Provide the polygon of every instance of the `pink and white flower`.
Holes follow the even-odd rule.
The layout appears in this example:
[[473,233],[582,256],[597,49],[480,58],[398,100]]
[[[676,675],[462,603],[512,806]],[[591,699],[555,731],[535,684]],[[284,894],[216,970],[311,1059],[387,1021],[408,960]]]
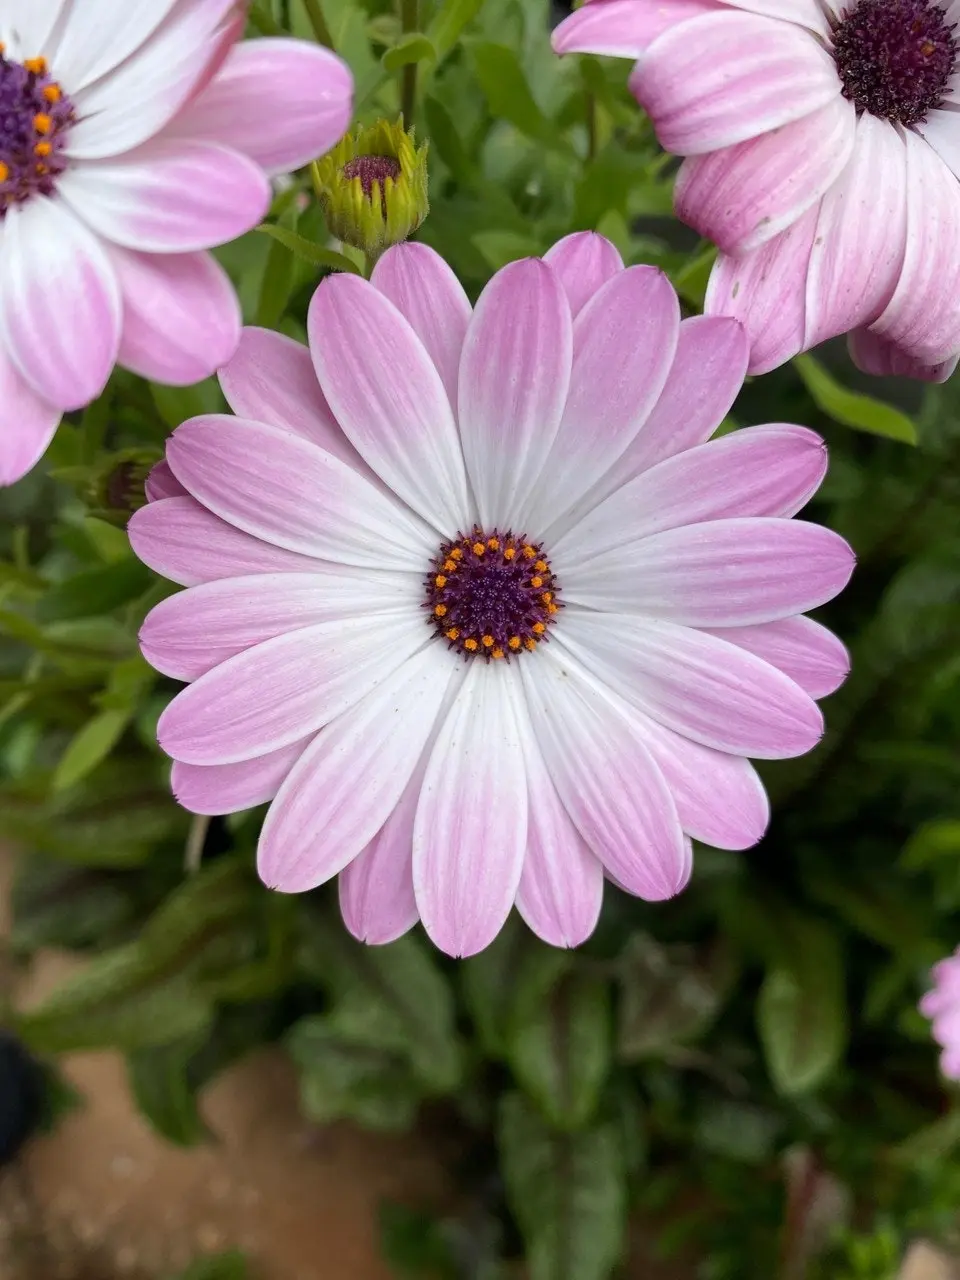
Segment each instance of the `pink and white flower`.
[[949,1079],[960,1080],[960,947],[953,955],[942,960],[932,970],[933,987],[920,1001],[920,1012],[932,1021],[933,1036],[942,1048],[941,1067],[943,1074]]
[[478,952],[495,937],[514,903],[534,931],[554,945],[577,945],[596,923],[605,874],[629,892],[656,901],[676,895],[691,874],[691,837],[731,850],[756,843],[768,823],[767,799],[748,756],[782,758],[810,750],[823,733],[817,699],[843,681],[849,661],[837,638],[801,614],[834,596],[850,577],[854,556],[836,533],[792,518],[816,490],[827,466],[823,441],[805,428],[773,423],[708,441],[740,390],[748,353],[742,326],[726,317],[680,320],[677,297],[664,274],[648,266],[625,268],[610,242],[589,232],[564,239],[544,258],[511,263],[492,278],[473,310],[449,267],[430,248],[409,242],[385,253],[369,281],[340,274],[321,282],[309,309],[309,349],[275,333],[249,328],[220,381],[235,416],[199,416],[177,429],[129,533],[138,556],[186,589],[153,609],[141,631],[142,652],[159,671],[190,683],[165,710],[157,730],[180,802],[199,814],[238,810],[272,800],[259,843],[259,872],[269,886],[296,893],[340,875],[342,912],[351,931],[370,942],[388,942],[421,920],[437,945],[455,956]]
[[205,249],[233,239],[259,222],[270,204],[269,176],[297,167],[334,145],[350,121],[352,92],[351,72],[333,53],[307,42],[277,39],[236,43],[243,30],[243,8],[234,0],[5,0],[0,15],[0,483],[9,484],[30,470],[45,450],[64,411],[79,409],[101,393],[115,363],[160,383],[189,384],[209,375],[233,355],[242,328],[238,304],[228,277]]
[[849,332],[852,357],[864,370],[941,381],[954,370],[960,350],[960,75],[957,29],[960,2],[924,0],[591,0],[567,19],[554,32],[554,49],[637,58],[630,84],[665,149],[685,157],[675,188],[677,214],[722,250],[708,286],[705,311],[741,318],[752,340],[750,372],[763,373],[828,338]]

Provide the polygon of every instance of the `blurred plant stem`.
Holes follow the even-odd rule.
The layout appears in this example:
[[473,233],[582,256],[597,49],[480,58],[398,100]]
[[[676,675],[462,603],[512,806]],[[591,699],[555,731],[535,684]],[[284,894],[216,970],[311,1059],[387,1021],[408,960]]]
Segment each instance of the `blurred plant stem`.
[[[416,97],[417,75],[417,62],[410,62],[403,66],[401,72],[401,110],[405,126],[409,129],[413,123]],[[401,26],[404,34],[416,32],[418,24],[418,0],[400,0]]]
[[330,49],[334,49],[334,42],[320,5],[320,0],[302,0],[309,21],[318,42]]
[[597,150],[597,104],[595,95],[590,91],[586,96],[587,149],[587,159],[590,163],[595,159]]
[[185,848],[184,859],[184,870],[189,875],[195,875],[199,870],[201,865],[204,845],[211,821],[210,816],[196,815],[192,820]]

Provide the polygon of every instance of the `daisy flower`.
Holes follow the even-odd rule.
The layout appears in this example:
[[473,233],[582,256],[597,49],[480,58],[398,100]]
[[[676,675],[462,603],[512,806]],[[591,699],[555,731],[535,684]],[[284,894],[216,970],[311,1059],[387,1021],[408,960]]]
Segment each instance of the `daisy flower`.
[[933,1036],[942,1048],[941,1067],[943,1074],[949,1079],[960,1080],[960,947],[954,954],[935,965],[932,971],[933,988],[920,1001],[920,1012],[932,1021]]
[[552,39],[557,52],[586,51],[638,59],[629,83],[666,149],[684,157],[674,199],[679,216],[720,248],[704,310],[741,318],[752,340],[750,372],[764,373],[825,339],[851,331],[850,352],[863,370],[941,381],[954,370],[960,350],[960,74],[957,32],[959,0],[748,0],[592,0],[559,25]]
[[244,24],[237,0],[4,0],[0,28],[0,483],[10,483],[29,471],[46,449],[63,412],[80,408],[101,394],[115,362],[146,378],[183,385],[208,376],[234,353],[241,329],[238,304],[229,280],[205,249],[229,241],[257,224],[270,204],[269,176],[298,167],[335,143],[349,122],[353,82],[346,66],[325,48],[284,38],[236,43]]
[[235,415],[195,417],[177,429],[129,532],[135,552],[152,568],[189,588],[157,605],[142,626],[141,650],[157,670],[190,683],[161,715],[158,732],[179,801],[197,813],[223,813],[272,800],[259,840],[258,867],[265,884],[288,893],[308,890],[339,874],[343,916],[357,937],[385,943],[421,920],[434,943],[452,955],[474,954],[493,940],[514,904],[539,936],[559,946],[580,943],[596,924],[605,874],[629,892],[656,901],[676,895],[691,874],[691,838],[738,849],[759,840],[769,819],[766,797],[748,756],[787,757],[811,749],[823,732],[816,699],[836,687],[848,670],[844,646],[801,612],[829,600],[849,580],[854,556],[833,531],[790,519],[818,487],[827,465],[822,440],[803,427],[769,424],[707,442],[739,391],[748,355],[741,325],[727,318],[680,319],[677,297],[664,274],[647,266],[624,268],[612,244],[588,232],[496,273],[472,310],[452,271],[429,247],[409,242],[385,253],[369,281],[341,274],[322,281],[308,310],[309,349],[275,333],[249,328],[220,380]]

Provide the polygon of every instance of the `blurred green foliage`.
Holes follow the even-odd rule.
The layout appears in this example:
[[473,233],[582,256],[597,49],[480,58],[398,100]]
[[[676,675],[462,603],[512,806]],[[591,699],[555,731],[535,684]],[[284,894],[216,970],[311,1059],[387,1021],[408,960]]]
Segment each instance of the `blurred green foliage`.
[[[90,965],[16,1025],[39,1053],[113,1045],[126,1055],[131,1090],[148,1120],[171,1143],[204,1142],[197,1092],[224,1065],[263,1042],[279,1042],[298,1067],[304,1113],[319,1124],[341,1116],[384,1131],[417,1125],[442,1137],[463,1212],[443,1222],[384,1208],[383,1245],[398,1274],[488,1280],[513,1274],[523,1254],[532,1280],[604,1280],[624,1263],[629,1215],[659,1255],[691,1258],[702,1280],[885,1280],[915,1233],[956,1242],[960,1199],[960,1108],[939,1080],[927,1026],[915,1009],[931,963],[957,945],[960,921],[960,381],[928,388],[863,380],[831,346],[748,385],[726,426],[767,421],[806,422],[829,439],[832,469],[810,513],[852,541],[860,562],[852,587],[823,614],[852,649],[852,678],[826,705],[828,736],[808,758],[762,766],[775,811],[768,837],[744,855],[698,848],[693,885],[675,902],[650,907],[610,889],[596,936],[575,955],[538,944],[515,919],[489,952],[457,965],[432,951],[418,931],[384,949],[363,948],[344,932],[330,888],[296,899],[267,894],[252,871],[259,812],[199,825],[173,803],[153,726],[175,689],[137,655],[136,632],[147,610],[172,590],[131,557],[109,479],[160,454],[166,433],[189,415],[223,407],[216,383],[174,391],[117,372],[102,400],[65,422],[42,469],[0,496],[0,833],[23,849],[13,899],[12,958],[52,945],[88,954]],[[359,120],[397,113],[403,67],[417,66],[416,130],[430,141],[432,213],[421,231],[476,296],[494,270],[579,228],[598,227],[631,262],[655,262],[670,274],[688,310],[699,307],[713,254],[670,218],[673,167],[625,90],[626,63],[551,55],[547,0],[421,0],[419,33],[403,32],[390,0],[322,0],[333,41],[355,70]],[[303,338],[306,304],[321,272],[361,264],[330,244],[302,174],[276,200],[268,226],[221,251],[248,318]],[[257,0],[253,29],[313,35],[302,0]],[[190,835],[205,844],[201,870],[184,870]],[[230,1257],[201,1276],[241,1276],[241,1262]]]

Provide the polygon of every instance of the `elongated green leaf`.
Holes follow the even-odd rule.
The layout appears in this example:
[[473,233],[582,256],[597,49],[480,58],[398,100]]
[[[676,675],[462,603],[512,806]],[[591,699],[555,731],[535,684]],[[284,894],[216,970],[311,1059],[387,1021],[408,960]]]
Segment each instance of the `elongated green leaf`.
[[835,380],[812,355],[804,354],[795,357],[794,363],[812,398],[819,408],[837,422],[867,432],[911,444],[917,444],[916,429],[911,419],[900,410],[866,395],[850,391]]
[[271,237],[295,255],[316,266],[360,274],[359,268],[350,258],[317,244],[282,226],[275,224],[261,224],[256,230]]
[[454,48],[463,30],[479,12],[485,0],[443,0],[427,30],[427,34],[434,48],[438,61],[442,61]]
[[127,1072],[132,1094],[139,1110],[158,1133],[169,1142],[186,1147],[197,1145],[208,1137],[208,1130],[198,1110],[196,1092],[189,1078],[188,1071],[191,1058],[197,1047],[197,1039],[187,1039],[173,1043],[133,1052],[127,1058]]
[[89,774],[105,759],[122,735],[130,718],[130,711],[113,709],[100,712],[84,725],[73,738],[59,762],[53,776],[52,787],[54,791],[64,790],[74,785]]
[[382,59],[384,68],[388,71],[395,71],[404,66],[436,57],[436,50],[428,37],[419,32],[412,32],[401,37],[394,46],[385,52]]
[[621,1256],[624,1240],[626,1212],[626,1186],[621,1144],[615,1125],[609,1124],[574,1133],[558,1133],[548,1128],[521,1094],[505,1095],[499,1114],[498,1140],[508,1200],[526,1241],[530,1280],[606,1280]]
[[523,70],[513,49],[493,42],[477,42],[471,46],[477,76],[493,116],[507,120],[524,134],[554,148],[558,146],[558,134],[552,127],[533,97]]

